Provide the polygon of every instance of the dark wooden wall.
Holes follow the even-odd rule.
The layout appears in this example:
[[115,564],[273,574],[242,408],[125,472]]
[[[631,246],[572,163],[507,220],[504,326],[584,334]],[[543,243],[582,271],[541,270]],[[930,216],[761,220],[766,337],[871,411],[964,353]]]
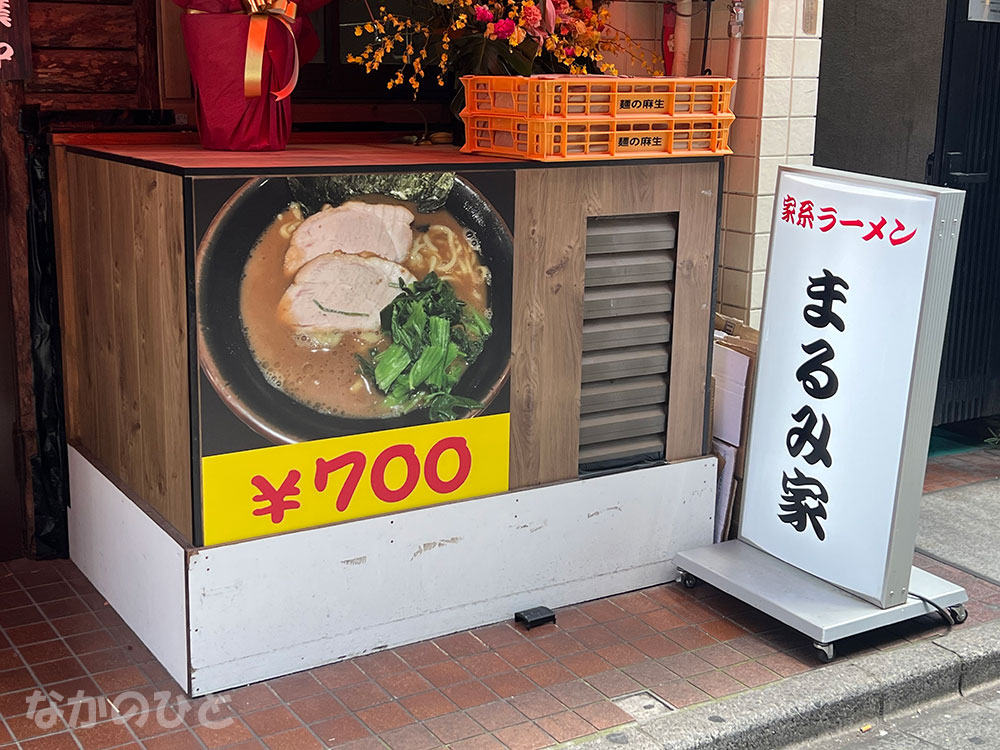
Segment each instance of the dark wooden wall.
[[13,319],[14,358],[16,365],[16,461],[19,476],[25,479],[22,488],[27,532],[26,553],[33,553],[33,506],[30,480],[30,460],[37,450],[30,340],[27,240],[28,187],[23,140],[17,129],[21,106],[36,103],[44,110],[89,110],[160,107],[156,39],[156,0],[92,0],[85,2],[29,2],[29,22],[34,73],[29,81],[0,81],[0,210],[4,223],[2,257],[9,271],[9,293]]
[[[25,552],[33,552],[34,518],[31,485],[25,478],[30,477],[30,458],[37,451],[30,339],[30,318],[27,243],[28,184],[23,142],[17,130],[20,108],[23,103],[23,84],[19,81],[0,81],[0,214],[4,216],[5,228],[0,234],[2,261],[7,263],[9,286],[0,296],[3,304],[9,299],[13,318],[12,335],[14,348],[16,399],[15,412],[15,462],[21,482],[21,489],[24,506]],[[1,331],[0,335],[8,335],[8,331]]]
[[35,77],[24,86],[25,103],[39,103],[44,109],[79,109],[156,108],[159,104],[159,88],[156,60],[156,6],[153,0],[102,0],[86,2],[32,2],[28,5]]

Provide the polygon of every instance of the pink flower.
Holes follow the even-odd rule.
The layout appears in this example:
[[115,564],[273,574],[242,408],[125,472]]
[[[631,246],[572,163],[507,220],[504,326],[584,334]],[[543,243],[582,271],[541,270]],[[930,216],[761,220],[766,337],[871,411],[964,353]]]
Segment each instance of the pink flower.
[[553,0],[545,0],[544,26],[544,30],[550,34],[554,31],[554,27],[557,13]]
[[481,22],[492,22],[494,18],[492,11],[490,11],[488,7],[481,5],[476,5],[474,8],[474,16],[476,21]]
[[538,28],[542,20],[542,14],[539,8],[535,5],[526,3],[522,9],[521,17],[525,27],[530,30]]
[[570,58],[575,57],[575,51],[574,47],[570,46],[566,46],[564,49],[564,53],[566,57]]
[[496,22],[495,27],[495,33],[499,39],[508,39],[514,31],[516,27],[516,24],[512,19],[506,18]]

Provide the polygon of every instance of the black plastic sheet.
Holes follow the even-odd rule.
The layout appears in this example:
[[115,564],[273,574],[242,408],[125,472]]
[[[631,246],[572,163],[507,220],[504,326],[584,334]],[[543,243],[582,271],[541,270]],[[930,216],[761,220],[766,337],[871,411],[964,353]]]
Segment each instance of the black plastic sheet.
[[25,152],[30,202],[27,210],[28,256],[31,344],[38,452],[31,458],[36,558],[68,557],[68,534],[67,521],[68,491],[67,458],[63,403],[57,281],[51,198],[48,175],[48,149],[44,134],[40,132],[36,111],[22,111],[20,130],[25,139]]

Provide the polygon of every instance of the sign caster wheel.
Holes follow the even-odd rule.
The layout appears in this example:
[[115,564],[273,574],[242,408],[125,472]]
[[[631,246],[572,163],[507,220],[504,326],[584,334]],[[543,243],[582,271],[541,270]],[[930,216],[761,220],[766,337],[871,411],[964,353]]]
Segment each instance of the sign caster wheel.
[[948,608],[948,612],[951,616],[955,624],[960,624],[965,622],[969,616],[965,605],[960,604]]
[[834,659],[835,653],[834,645],[831,643],[814,642],[814,647],[817,651],[818,658],[824,663],[829,663]]
[[682,571],[680,577],[680,581],[686,589],[693,589],[699,583],[699,579],[693,575],[689,573]]

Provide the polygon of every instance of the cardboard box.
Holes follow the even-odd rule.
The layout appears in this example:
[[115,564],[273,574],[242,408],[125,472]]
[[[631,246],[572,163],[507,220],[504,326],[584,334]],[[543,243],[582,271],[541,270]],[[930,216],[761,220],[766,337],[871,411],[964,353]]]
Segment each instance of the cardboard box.
[[716,313],[715,326],[717,332],[713,357],[713,437],[733,447],[735,455],[730,454],[732,462],[732,490],[729,496],[721,536],[722,540],[734,538],[737,530],[744,473],[752,396],[754,390],[759,331],[735,319]]
[[724,340],[717,340],[714,346],[712,371],[714,408],[713,417],[713,437],[735,447],[741,446],[742,425],[746,395],[746,385],[751,357],[725,344]]

